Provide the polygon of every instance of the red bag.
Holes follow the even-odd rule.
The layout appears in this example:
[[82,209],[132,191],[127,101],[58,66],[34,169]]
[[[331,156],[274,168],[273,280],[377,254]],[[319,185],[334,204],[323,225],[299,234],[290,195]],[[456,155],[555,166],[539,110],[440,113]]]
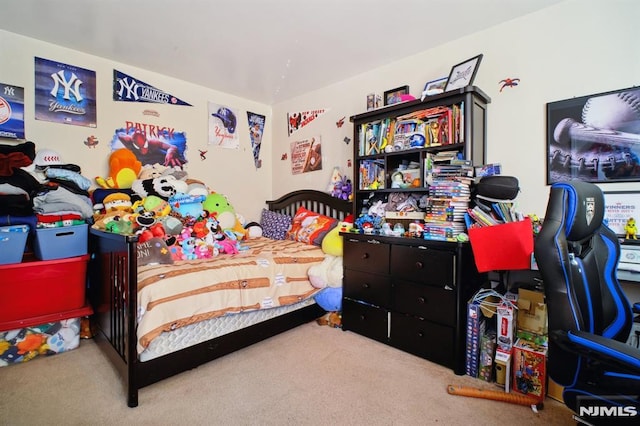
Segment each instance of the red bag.
[[523,221],[513,222],[498,225],[468,229],[469,237],[477,268],[480,273],[494,270],[515,270],[531,268],[531,256],[533,252],[533,233],[531,219],[527,217]]

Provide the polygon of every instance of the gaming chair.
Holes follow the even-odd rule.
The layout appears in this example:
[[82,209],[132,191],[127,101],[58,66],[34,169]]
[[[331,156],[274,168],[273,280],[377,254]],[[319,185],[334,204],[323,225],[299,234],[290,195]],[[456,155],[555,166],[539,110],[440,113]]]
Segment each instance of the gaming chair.
[[544,285],[548,314],[549,333],[548,376],[564,388],[563,397],[565,404],[577,414],[576,420],[594,424],[626,420],[640,425],[640,350],[626,344],[633,320],[631,307],[618,282],[617,271],[620,249],[618,238],[603,222],[604,212],[604,197],[600,187],[581,180],[552,184],[542,228],[534,243],[534,253]]

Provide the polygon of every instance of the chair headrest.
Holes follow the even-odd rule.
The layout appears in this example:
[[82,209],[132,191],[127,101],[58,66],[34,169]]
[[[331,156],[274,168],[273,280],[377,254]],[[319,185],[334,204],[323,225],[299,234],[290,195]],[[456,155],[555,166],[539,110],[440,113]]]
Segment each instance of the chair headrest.
[[604,196],[600,188],[596,185],[591,183],[580,181],[571,181],[552,184],[552,189],[561,190],[566,194],[564,214],[565,232],[567,240],[572,241],[580,241],[592,234],[602,225],[605,209]]

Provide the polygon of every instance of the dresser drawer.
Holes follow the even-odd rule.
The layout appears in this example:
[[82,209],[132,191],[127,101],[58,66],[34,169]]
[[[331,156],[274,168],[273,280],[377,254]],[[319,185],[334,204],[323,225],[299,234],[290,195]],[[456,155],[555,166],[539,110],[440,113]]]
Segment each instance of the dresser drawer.
[[442,250],[427,248],[393,245],[391,253],[391,273],[394,277],[428,284],[443,287],[445,286],[454,287],[454,277],[455,257],[454,253]]
[[451,327],[444,326],[430,322],[424,319],[396,313],[391,313],[391,325],[390,344],[400,349],[450,368],[454,368],[454,329]]
[[373,274],[349,269],[345,269],[343,281],[343,296],[352,299],[366,302],[374,305],[388,308],[390,306],[391,294],[391,280],[390,276],[386,275]]
[[394,311],[413,315],[447,325],[455,326],[456,312],[454,290],[449,290],[442,287],[430,286],[407,281],[395,280],[394,286],[392,307]]
[[344,264],[346,268],[369,272],[377,273],[388,274],[389,270],[389,257],[390,245],[378,242],[374,239],[370,240],[375,242],[352,240],[344,236]]
[[342,323],[343,330],[349,330],[370,338],[386,343],[388,339],[388,311],[384,309],[348,300],[343,300]]

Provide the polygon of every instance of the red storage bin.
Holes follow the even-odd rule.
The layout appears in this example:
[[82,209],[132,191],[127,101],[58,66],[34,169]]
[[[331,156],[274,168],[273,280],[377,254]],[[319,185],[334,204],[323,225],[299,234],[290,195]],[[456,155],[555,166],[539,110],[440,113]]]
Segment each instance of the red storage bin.
[[14,264],[0,265],[0,323],[34,317],[82,308],[85,304],[86,272],[89,255],[46,261],[30,261]]

